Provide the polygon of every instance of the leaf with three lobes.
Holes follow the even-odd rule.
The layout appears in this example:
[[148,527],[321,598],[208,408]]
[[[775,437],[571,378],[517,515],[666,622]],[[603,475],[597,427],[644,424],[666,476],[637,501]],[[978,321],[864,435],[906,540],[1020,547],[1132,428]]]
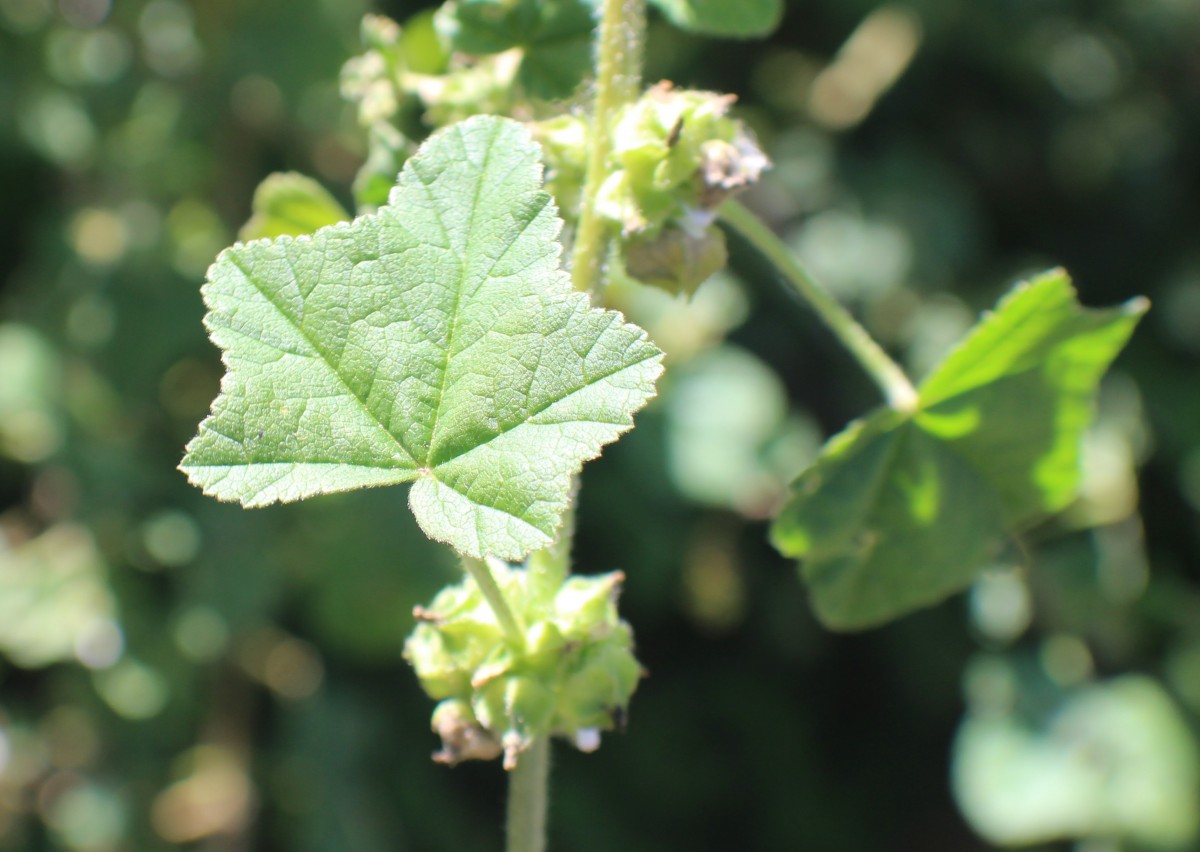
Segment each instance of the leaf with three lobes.
[[783,12],[783,0],[686,0],[650,0],[671,22],[682,29],[711,36],[741,38],[768,35],[778,26]]
[[784,555],[800,558],[818,618],[832,629],[857,629],[876,625],[935,602],[969,585],[1011,532],[1040,517],[1063,509],[1074,498],[1079,482],[1079,444],[1092,416],[1093,398],[1101,376],[1128,339],[1148,303],[1140,298],[1108,311],[1081,308],[1066,273],[1056,269],[1016,288],[920,386],[918,406],[912,414],[886,409],[857,422],[829,441],[817,463],[798,478],[792,499],[772,526],[772,541]]
[[324,226],[347,220],[351,218],[341,205],[321,184],[309,177],[293,172],[271,174],[259,184],[254,194],[251,217],[239,232],[238,238],[243,241],[287,235],[309,234]]
[[467,554],[517,559],[552,540],[568,500],[573,474],[632,424],[632,414],[652,397],[662,355],[643,331],[612,312],[593,308],[560,268],[559,221],[550,196],[540,189],[539,150],[522,126],[504,119],[477,117],[437,133],[407,162],[387,205],[376,213],[300,236],[238,244],[220,254],[204,288],[208,328],[228,367],[219,395],[180,466],[208,494],[251,507],[355,488],[413,481],[409,503],[425,533]]

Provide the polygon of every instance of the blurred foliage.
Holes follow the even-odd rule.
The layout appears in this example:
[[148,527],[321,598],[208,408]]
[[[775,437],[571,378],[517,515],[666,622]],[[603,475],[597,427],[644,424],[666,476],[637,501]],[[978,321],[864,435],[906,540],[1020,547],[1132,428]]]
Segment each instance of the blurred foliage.
[[[562,849],[988,849],[954,804],[992,841],[1054,844],[1062,836],[1091,836],[1081,849],[1199,848],[1185,808],[1161,804],[1194,789],[1200,697],[1200,202],[1200,3],[1195,0],[913,0],[903,9],[868,0],[790,0],[780,30],[766,42],[708,41],[651,18],[647,77],[732,93],[776,166],[746,200],[786,231],[799,254],[919,376],[1013,279],[1057,262],[1070,269],[1085,305],[1107,305],[1144,292],[1156,305],[1102,387],[1099,421],[1086,439],[1084,496],[1060,519],[1031,531],[967,595],[869,634],[835,638],[815,625],[792,567],[765,544],[765,519],[820,441],[875,402],[871,387],[808,313],[785,297],[755,256],[730,239],[734,273],[709,280],[686,306],[626,281],[608,293],[670,353],[662,398],[585,474],[576,556],[581,572],[625,571],[624,611],[649,674],[632,703],[629,730],[590,756],[559,749],[553,795],[552,846]],[[400,657],[413,610],[456,576],[451,559],[414,529],[401,488],[249,512],[205,499],[173,468],[215,393],[221,365],[202,328],[199,284],[209,263],[248,218],[255,185],[272,170],[313,174],[346,207],[369,140],[337,89],[340,65],[357,51],[363,1],[0,0],[0,482],[0,851],[499,849],[503,777],[494,765],[435,766],[428,702]],[[1051,816],[1020,804],[1031,764],[1036,782],[1077,786]],[[1112,813],[1096,778],[1156,800],[1131,817]],[[437,66],[428,16],[407,40]],[[394,3],[377,9],[401,21],[435,4]],[[1017,741],[993,765],[997,736]]]

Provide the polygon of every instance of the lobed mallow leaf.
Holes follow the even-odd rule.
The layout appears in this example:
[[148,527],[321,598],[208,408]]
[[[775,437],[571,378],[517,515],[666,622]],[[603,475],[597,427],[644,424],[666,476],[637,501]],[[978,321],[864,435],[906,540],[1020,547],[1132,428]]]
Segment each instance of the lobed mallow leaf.
[[1092,416],[1093,396],[1101,376],[1125,343],[1148,304],[1141,298],[1107,311],[1081,308],[1066,273],[1057,269],[1016,288],[920,386],[917,410],[907,413],[886,409],[853,424],[828,443],[817,463],[798,478],[792,498],[772,527],[772,540],[783,554],[800,558],[818,618],[834,629],[856,629],[876,625],[937,601],[969,585],[1014,529],[1067,506],[1079,488],[1079,444]]
[[632,425],[632,414],[652,397],[662,355],[642,331],[614,312],[593,308],[560,268],[559,221],[551,197],[541,189],[539,150],[521,125],[493,117],[476,117],[435,134],[406,164],[386,206],[374,213],[303,236],[237,244],[217,257],[204,288],[209,334],[223,351],[227,372],[212,410],[189,445],[180,468],[208,494],[251,507],[368,486],[413,482],[409,503],[425,533],[467,554],[515,559],[551,541],[568,500],[572,477],[584,463]]

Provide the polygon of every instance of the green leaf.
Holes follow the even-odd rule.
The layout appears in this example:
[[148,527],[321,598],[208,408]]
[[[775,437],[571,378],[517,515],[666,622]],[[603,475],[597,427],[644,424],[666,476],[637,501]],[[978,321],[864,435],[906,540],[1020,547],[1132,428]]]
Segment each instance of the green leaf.
[[296,172],[270,174],[256,189],[252,204],[253,214],[239,232],[239,239],[246,241],[266,237],[309,234],[324,226],[348,220],[352,217],[330,193],[315,180]]
[[641,330],[613,312],[593,308],[560,268],[559,220],[550,196],[540,189],[539,150],[523,127],[511,121],[479,116],[437,133],[407,162],[387,205],[375,213],[304,236],[236,245],[219,255],[204,289],[208,327],[228,366],[219,396],[180,466],[193,482],[215,497],[257,506],[361,487],[414,481],[408,501],[425,533],[469,555],[515,559],[551,541],[568,500],[572,477],[584,463],[632,425],[632,414],[653,395],[662,355]]
[[744,38],[768,35],[779,25],[783,11],[782,0],[689,0],[650,0],[671,22],[682,29],[710,36]]
[[828,443],[817,463],[798,478],[792,498],[772,527],[773,542],[783,554],[800,558],[818,617],[831,628],[854,629],[876,625],[937,601],[967,586],[1015,529],[1071,503],[1079,486],[1079,443],[1091,419],[1095,389],[1104,371],[1125,343],[1148,304],[1140,298],[1112,310],[1082,309],[1065,272],[1056,269],[1016,288],[921,385],[916,411],[907,413],[886,409],[852,425]]
[[547,99],[564,98],[572,94],[590,70],[592,61],[592,37],[595,26],[594,7],[592,0],[458,0],[444,5],[437,15],[438,27],[454,49],[470,54],[487,55],[518,47],[525,51],[517,78],[531,96]]

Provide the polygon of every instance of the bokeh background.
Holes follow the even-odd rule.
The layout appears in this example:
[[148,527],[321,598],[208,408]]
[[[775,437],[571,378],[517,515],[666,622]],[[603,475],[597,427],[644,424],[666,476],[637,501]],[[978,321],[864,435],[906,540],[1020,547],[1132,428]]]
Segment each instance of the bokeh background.
[[[629,576],[622,605],[649,673],[634,700],[629,728],[592,755],[556,750],[551,847],[574,850],[984,850],[1007,842],[1044,850],[1197,849],[1200,698],[1200,0],[912,0],[902,7],[865,0],[790,0],[781,30],[766,42],[719,42],[686,35],[652,18],[647,77],[732,92],[777,165],[747,200],[783,232],[801,257],[919,375],[1017,278],[1058,263],[1072,271],[1085,304],[1108,305],[1145,293],[1155,306],[1103,385],[1080,503],[1015,543],[968,594],[865,635],[833,636],[814,623],[794,568],[765,544],[765,519],[824,438],[877,402],[869,381],[751,252],[733,243],[733,266],[684,304],[656,292],[618,285],[609,298],[650,329],[672,356],[661,396],[584,476],[576,566],[584,573],[621,569]],[[202,498],[174,468],[217,388],[221,363],[202,330],[199,288],[207,265],[247,218],[254,185],[274,169],[311,173],[345,201],[366,146],[352,109],[338,95],[339,66],[357,51],[360,15],[380,10],[405,23],[432,4],[329,0],[0,0],[0,850],[287,850],[291,852],[499,849],[505,782],[497,765],[434,766],[429,703],[399,655],[412,609],[457,575],[453,558],[414,529],[402,488],[356,493],[250,512]]]

